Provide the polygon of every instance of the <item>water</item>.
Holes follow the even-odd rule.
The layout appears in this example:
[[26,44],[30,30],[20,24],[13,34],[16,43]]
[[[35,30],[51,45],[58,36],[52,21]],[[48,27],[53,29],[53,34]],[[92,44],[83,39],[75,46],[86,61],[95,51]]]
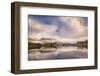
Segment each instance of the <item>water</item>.
[[87,48],[81,48],[75,47],[69,46],[71,47],[66,47],[52,48],[47,48],[33,49],[29,50],[28,55],[28,60],[47,60],[60,59],[73,59],[86,58],[88,57],[88,52]]

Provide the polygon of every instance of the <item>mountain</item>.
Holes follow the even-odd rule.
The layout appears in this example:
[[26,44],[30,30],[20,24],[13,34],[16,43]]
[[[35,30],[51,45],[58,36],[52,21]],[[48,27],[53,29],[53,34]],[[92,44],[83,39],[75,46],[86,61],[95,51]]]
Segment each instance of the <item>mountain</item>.
[[57,39],[51,38],[42,38],[39,40],[55,40]]

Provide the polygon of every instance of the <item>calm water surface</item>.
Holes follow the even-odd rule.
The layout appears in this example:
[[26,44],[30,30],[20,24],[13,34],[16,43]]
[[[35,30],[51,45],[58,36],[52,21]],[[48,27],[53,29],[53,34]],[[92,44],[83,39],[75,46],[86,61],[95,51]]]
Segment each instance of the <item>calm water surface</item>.
[[81,48],[75,47],[69,46],[71,47],[66,47],[52,48],[48,48],[34,49],[29,50],[28,55],[28,60],[46,60],[59,59],[73,59],[86,58],[88,57],[88,52],[87,48]]

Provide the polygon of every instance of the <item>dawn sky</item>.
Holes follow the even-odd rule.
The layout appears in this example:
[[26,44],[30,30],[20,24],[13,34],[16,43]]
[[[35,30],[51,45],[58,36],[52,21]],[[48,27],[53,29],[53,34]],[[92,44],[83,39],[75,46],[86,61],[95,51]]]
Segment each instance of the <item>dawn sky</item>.
[[49,38],[61,39],[72,40],[76,41],[81,40],[85,40],[87,39],[88,27],[88,18],[86,17],[77,17],[61,16],[51,16],[35,15],[29,15],[28,18],[28,32],[29,38],[44,38],[42,37]]

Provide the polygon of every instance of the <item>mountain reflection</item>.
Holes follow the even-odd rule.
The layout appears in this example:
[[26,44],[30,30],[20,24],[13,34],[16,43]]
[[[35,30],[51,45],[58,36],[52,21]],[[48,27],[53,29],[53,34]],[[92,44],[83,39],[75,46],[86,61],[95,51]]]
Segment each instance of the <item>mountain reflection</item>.
[[87,40],[83,41],[79,41],[75,43],[60,42],[58,42],[52,39],[48,39],[34,40],[30,40],[29,38],[28,47],[28,60],[46,60],[61,59],[75,59],[79,58],[77,59],[82,58],[87,58],[88,56],[88,51],[87,50],[88,46],[87,45],[88,41]]

